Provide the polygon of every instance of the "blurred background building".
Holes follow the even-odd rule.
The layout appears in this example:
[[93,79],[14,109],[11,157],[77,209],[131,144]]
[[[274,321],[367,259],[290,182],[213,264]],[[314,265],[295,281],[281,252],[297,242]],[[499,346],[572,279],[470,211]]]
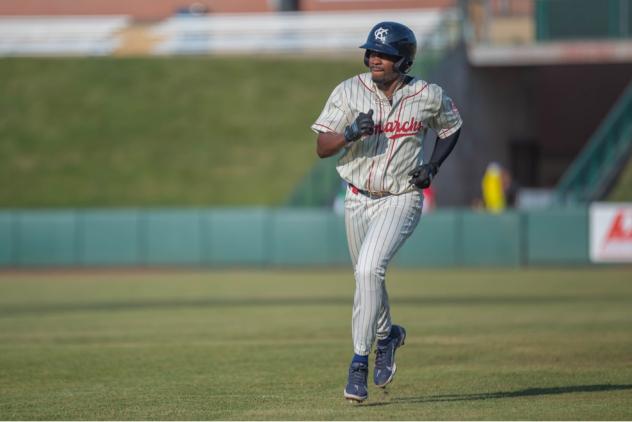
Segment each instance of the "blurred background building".
[[[461,51],[453,51],[436,74],[439,80],[459,93],[454,95],[466,102],[460,104],[467,115],[469,124],[464,127],[464,137],[473,141],[464,143],[457,152],[461,165],[449,167],[456,179],[463,180],[476,177],[489,159],[500,161],[522,188],[555,189],[558,199],[596,200],[605,198],[613,183],[629,158],[630,146],[630,89],[625,93],[632,76],[632,17],[630,1],[552,1],[498,0],[461,2],[465,25],[465,45]],[[580,151],[589,144],[600,151],[610,148],[613,152],[607,160],[595,151],[589,156],[580,157]],[[444,189],[452,198],[444,198],[450,202],[462,202],[471,186],[465,183],[462,192]],[[537,190],[530,196],[522,196],[523,203],[533,197],[537,203]],[[628,104],[614,107],[618,100]],[[456,174],[471,171],[469,175]]]

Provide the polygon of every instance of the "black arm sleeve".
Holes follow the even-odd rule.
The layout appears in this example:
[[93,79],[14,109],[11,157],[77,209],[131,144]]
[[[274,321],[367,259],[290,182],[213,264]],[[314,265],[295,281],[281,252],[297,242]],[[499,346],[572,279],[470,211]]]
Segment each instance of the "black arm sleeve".
[[459,128],[456,132],[446,138],[442,139],[437,137],[436,143],[429,162],[435,164],[438,168],[451,152],[457,142],[461,129]]

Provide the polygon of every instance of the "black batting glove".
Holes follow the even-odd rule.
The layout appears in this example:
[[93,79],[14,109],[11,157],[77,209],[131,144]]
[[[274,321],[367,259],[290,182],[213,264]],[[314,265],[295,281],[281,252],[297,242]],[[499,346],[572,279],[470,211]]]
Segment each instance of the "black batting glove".
[[412,177],[409,181],[409,183],[421,189],[428,188],[431,184],[432,180],[438,171],[438,165],[432,162],[424,164],[418,166],[407,174]]
[[360,113],[352,124],[346,127],[345,126],[344,135],[346,143],[355,142],[363,136],[372,134],[374,130],[374,126],[375,124],[372,119],[373,111],[371,108],[368,113]]

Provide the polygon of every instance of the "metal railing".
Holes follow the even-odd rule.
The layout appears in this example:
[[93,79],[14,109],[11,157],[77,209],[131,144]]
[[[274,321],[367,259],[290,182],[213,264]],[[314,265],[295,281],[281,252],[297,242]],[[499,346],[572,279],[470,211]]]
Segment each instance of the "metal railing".
[[585,203],[600,199],[606,194],[622,168],[626,164],[632,150],[632,82],[630,82],[625,90],[581,152],[562,177],[556,189],[556,201],[561,204],[578,203]]

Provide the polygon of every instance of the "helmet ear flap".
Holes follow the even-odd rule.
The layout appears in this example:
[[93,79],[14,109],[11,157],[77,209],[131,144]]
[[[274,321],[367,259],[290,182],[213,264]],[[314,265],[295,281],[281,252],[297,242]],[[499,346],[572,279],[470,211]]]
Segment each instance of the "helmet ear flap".
[[396,71],[402,74],[403,74],[407,73],[412,65],[412,60],[405,58],[407,57],[402,57],[395,63],[394,67]]

